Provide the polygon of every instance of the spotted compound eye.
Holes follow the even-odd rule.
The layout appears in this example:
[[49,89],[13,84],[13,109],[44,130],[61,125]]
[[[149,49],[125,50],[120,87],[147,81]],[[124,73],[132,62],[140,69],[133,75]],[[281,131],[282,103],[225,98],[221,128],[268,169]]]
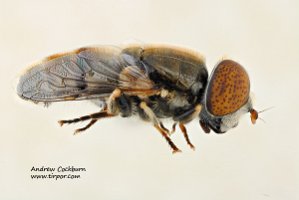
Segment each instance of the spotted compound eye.
[[216,66],[210,79],[207,90],[206,99],[207,110],[212,114],[216,116],[223,116],[235,112],[245,104],[247,103],[249,96],[250,87],[250,83],[248,75],[244,68],[239,64],[231,60],[223,60]]

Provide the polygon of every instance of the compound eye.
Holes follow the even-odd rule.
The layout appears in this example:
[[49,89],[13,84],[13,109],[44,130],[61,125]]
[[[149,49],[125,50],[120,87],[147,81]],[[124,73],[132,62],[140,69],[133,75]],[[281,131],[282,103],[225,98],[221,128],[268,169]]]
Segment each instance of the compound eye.
[[223,116],[235,112],[245,104],[247,103],[249,96],[250,87],[250,83],[248,75],[244,68],[239,64],[231,60],[223,60],[214,68],[213,72],[209,81],[207,89],[206,100],[207,110],[212,114],[216,116]]

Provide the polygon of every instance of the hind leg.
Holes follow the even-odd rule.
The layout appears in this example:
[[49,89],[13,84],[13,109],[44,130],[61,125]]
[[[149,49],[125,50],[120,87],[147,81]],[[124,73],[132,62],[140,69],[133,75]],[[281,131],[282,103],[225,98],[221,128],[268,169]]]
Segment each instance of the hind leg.
[[117,116],[119,112],[119,110],[117,102],[118,99],[121,95],[122,94],[120,90],[117,87],[111,94],[107,102],[107,104],[108,106],[104,108],[104,110],[99,112],[88,115],[82,116],[81,117],[68,120],[59,120],[58,122],[62,127],[64,124],[68,124],[80,122],[90,120],[90,122],[85,126],[81,128],[75,130],[74,134],[76,134],[78,133],[86,130],[96,123],[99,119],[106,118],[110,117]]
[[80,122],[88,120],[90,120],[90,122],[85,126],[81,128],[75,130],[74,134],[77,134],[81,132],[86,130],[96,123],[99,119],[111,117],[115,116],[117,115],[110,114],[106,111],[108,110],[103,110],[103,111],[95,113],[88,115],[83,116],[78,118],[76,118],[69,120],[61,120],[57,122],[62,126],[65,124],[68,124]]

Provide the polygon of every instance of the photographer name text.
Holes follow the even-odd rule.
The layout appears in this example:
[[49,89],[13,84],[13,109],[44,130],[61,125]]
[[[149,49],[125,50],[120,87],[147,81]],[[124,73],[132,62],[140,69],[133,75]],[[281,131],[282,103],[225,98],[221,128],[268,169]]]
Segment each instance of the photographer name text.
[[68,166],[48,167],[44,166],[38,167],[33,166],[30,171],[32,172],[30,173],[39,173],[37,174],[31,174],[31,179],[52,179],[56,180],[67,179],[80,179],[81,177],[80,173],[85,172],[86,172],[86,168],[80,167]]

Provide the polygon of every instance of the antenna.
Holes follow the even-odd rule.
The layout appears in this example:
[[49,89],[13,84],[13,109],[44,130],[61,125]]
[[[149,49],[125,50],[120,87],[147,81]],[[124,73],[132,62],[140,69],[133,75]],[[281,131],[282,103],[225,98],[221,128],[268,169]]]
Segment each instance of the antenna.
[[258,112],[259,113],[261,113],[269,110],[274,108],[276,107],[273,106],[269,107]]
[[251,118],[252,124],[255,124],[257,119],[259,119],[265,123],[265,120],[259,117],[259,113],[262,113],[269,110],[274,108],[274,106],[271,106],[271,107],[264,109],[260,111],[256,111],[255,109],[252,109],[249,111],[251,115]]

